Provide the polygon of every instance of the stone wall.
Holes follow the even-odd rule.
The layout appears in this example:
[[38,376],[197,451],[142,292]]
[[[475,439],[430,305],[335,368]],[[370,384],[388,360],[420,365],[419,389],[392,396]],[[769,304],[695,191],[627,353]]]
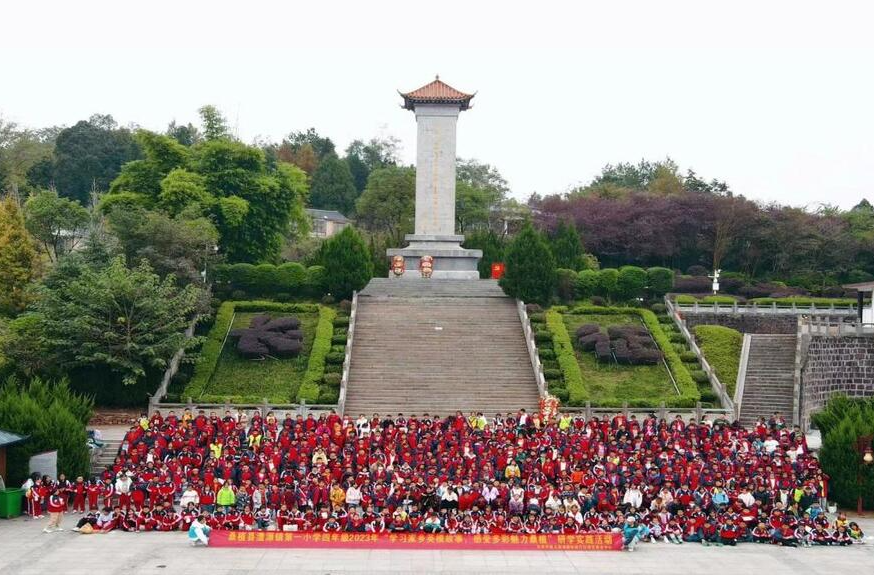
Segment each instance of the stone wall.
[[762,313],[758,314],[736,313],[690,312],[685,310],[680,312],[690,330],[699,325],[718,325],[734,329],[742,333],[759,334],[783,334],[788,335],[797,333],[798,325],[798,316],[791,314],[774,314]]
[[843,394],[853,398],[874,397],[874,336],[812,336],[807,349],[806,358],[802,373],[802,415],[805,425],[809,420],[810,415],[824,406],[832,395]]

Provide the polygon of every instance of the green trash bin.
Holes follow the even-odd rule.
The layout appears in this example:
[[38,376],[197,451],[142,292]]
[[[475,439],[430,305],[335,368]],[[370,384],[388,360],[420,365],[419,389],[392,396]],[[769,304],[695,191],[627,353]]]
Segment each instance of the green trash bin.
[[0,490],[0,517],[7,519],[17,517],[21,514],[22,504],[25,493],[25,489],[16,488],[11,489]]

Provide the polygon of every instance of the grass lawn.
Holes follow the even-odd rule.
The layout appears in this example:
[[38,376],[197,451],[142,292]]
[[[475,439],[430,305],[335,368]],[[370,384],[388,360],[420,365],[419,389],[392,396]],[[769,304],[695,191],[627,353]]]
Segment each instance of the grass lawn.
[[[215,370],[204,393],[214,395],[227,395],[264,397],[273,402],[285,403],[293,400],[306,370],[318,320],[318,313],[267,313],[271,318],[293,316],[300,319],[304,337],[302,352],[298,357],[285,359],[248,360],[242,358],[237,354],[234,341],[229,338],[225,343]],[[252,318],[263,313],[259,312],[237,312],[231,329],[245,328],[249,326]]]
[[[635,366],[603,363],[597,360],[593,353],[575,350],[576,355],[583,379],[589,391],[593,403],[605,400],[651,400],[656,406],[660,401],[678,397],[667,369],[664,364]],[[578,327],[584,324],[595,323],[601,326],[603,332],[611,325],[642,324],[635,315],[563,314],[563,318],[569,334],[573,338]]]

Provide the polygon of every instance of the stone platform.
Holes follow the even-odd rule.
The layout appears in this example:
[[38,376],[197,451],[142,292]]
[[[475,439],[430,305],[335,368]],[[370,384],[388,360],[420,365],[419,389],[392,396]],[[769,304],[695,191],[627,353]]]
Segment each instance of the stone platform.
[[413,234],[404,237],[409,243],[408,247],[388,249],[387,254],[390,258],[399,255],[404,257],[406,272],[402,276],[389,275],[393,279],[422,279],[419,270],[419,262],[424,255],[433,257],[433,272],[432,279],[455,279],[478,280],[479,276],[477,265],[482,256],[482,251],[474,249],[465,249],[460,246],[464,239],[464,235],[419,235]]
[[[502,551],[318,550],[288,549],[191,548],[184,533],[135,533],[113,532],[103,535],[80,535],[70,531],[78,516],[68,516],[62,524],[68,531],[48,534],[41,533],[48,520],[0,520],[0,572],[4,575],[169,575],[203,573],[211,575],[247,575],[351,573],[459,573],[479,575],[538,572],[542,573],[639,574],[653,575],[715,571],[727,575],[758,573],[770,575],[821,574],[861,574],[869,571],[874,559],[874,544],[856,545],[849,548],[830,547],[803,549],[784,548],[768,545],[742,544],[735,548],[702,547],[696,544],[671,545],[651,543],[638,545],[636,552]],[[866,533],[874,532],[874,520],[867,518],[858,520]]]

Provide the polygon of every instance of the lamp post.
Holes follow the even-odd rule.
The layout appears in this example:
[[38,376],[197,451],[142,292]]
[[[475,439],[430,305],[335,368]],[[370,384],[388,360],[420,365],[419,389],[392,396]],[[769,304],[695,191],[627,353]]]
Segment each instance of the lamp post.
[[859,465],[857,472],[857,483],[859,491],[857,502],[857,515],[863,515],[863,497],[862,493],[863,477],[863,468],[871,466],[874,461],[874,452],[872,452],[872,440],[874,436],[870,435],[860,436],[857,439],[856,449],[861,458],[861,465]]

